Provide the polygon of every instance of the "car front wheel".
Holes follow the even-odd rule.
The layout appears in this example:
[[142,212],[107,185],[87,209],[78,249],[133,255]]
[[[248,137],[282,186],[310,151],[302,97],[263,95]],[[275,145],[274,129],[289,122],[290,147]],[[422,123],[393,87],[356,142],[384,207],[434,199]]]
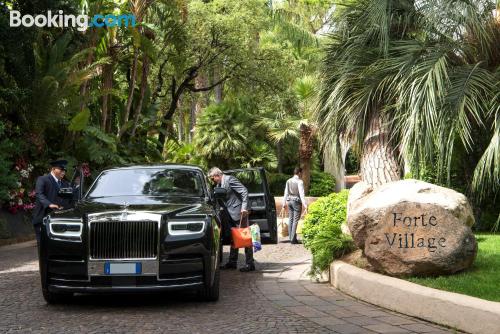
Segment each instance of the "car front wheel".
[[214,280],[212,286],[206,287],[208,286],[206,286],[199,291],[199,296],[201,300],[209,302],[214,302],[218,301],[219,297],[219,291],[220,275],[220,271],[217,267],[215,274]]
[[73,295],[72,293],[56,293],[48,291],[47,289],[43,289],[42,291],[45,301],[49,304],[57,304],[66,303],[70,301]]

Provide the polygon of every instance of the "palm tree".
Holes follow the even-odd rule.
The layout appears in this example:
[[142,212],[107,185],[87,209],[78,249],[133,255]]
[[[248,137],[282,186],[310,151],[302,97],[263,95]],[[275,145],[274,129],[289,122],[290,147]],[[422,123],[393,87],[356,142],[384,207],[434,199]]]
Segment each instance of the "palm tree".
[[314,143],[314,139],[316,128],[315,124],[311,120],[311,116],[312,108],[315,102],[315,93],[316,81],[314,77],[306,75],[296,81],[293,90],[298,101],[300,118],[299,123],[300,138],[299,145],[299,158],[304,184],[304,189],[307,194],[310,185],[311,165],[311,158],[313,153]]
[[251,115],[244,110],[239,101],[231,101],[227,100],[217,104],[212,104],[205,109],[200,117],[196,127],[194,142],[199,155],[203,156],[210,165],[216,165],[222,168],[228,168],[239,164],[237,156],[249,156],[248,152],[251,141],[252,134],[251,123],[252,125]]
[[276,152],[278,173],[283,173],[283,143],[289,138],[300,138],[299,126],[300,122],[300,117],[291,112],[290,113],[284,112],[287,110],[286,103],[279,103],[279,106],[263,115],[257,123],[257,127],[262,129],[267,135],[268,139],[276,145]]
[[[317,81],[310,73],[314,73],[317,69],[318,59],[318,51],[321,39],[320,34],[322,29],[328,25],[333,13],[334,1],[306,2],[291,0],[287,1],[270,1],[276,32],[286,40],[292,42],[296,56],[305,60],[308,65],[304,67],[302,77],[296,80],[290,92],[297,98],[298,115],[287,115],[288,121],[282,123],[273,129],[274,135],[280,134],[284,137],[298,133],[299,141],[298,155],[300,164],[303,170],[304,187],[307,194],[310,185],[311,161],[314,147],[315,127],[311,115],[316,93],[315,89]],[[307,49],[315,52],[303,52]]]
[[496,193],[499,189],[499,170],[500,144],[498,138],[498,101],[500,53],[500,36],[499,21],[495,19],[494,1],[466,1],[429,0],[425,1],[362,0],[344,10],[334,29],[324,64],[320,103],[315,113],[325,147],[340,157],[340,135],[353,135],[361,150],[361,178],[374,186],[399,178],[399,161],[403,155],[411,161],[412,171],[419,175],[421,166],[431,166],[436,162],[436,173],[449,181],[452,162],[459,147],[467,153],[464,163],[474,169],[474,173],[465,174],[466,182],[478,191],[489,189]]
[[364,181],[373,186],[399,179],[400,169],[395,142],[392,138],[388,121],[390,117],[385,116],[385,107],[394,103],[383,86],[386,73],[374,72],[371,66],[378,61],[386,58],[389,39],[404,39],[409,32],[400,32],[406,27],[401,27],[400,22],[407,21],[405,12],[401,13],[401,8],[389,6],[393,2],[389,0],[376,2],[369,0],[364,0],[347,7],[339,17],[326,52],[322,76],[322,84],[319,107],[315,113],[315,118],[320,127],[321,139],[327,152],[331,150],[335,165],[342,166],[342,138],[355,138],[361,150],[361,176]]

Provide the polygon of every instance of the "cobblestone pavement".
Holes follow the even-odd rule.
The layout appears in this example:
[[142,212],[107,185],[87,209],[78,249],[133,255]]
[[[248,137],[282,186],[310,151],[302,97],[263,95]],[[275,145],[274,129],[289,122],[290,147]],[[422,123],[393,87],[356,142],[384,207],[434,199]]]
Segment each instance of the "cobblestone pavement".
[[[447,333],[451,331],[425,322],[388,311],[354,299],[334,289],[327,283],[313,283],[305,276],[310,260],[307,252],[302,246],[281,242],[277,245],[264,245],[263,251],[256,253],[257,272],[241,273],[237,271],[223,271],[221,278],[221,299],[216,303],[198,302],[194,295],[189,293],[141,295],[76,296],[70,304],[49,306],[44,302],[41,292],[36,257],[36,250],[34,246],[0,248],[0,333],[204,333],[412,333]],[[225,247],[226,258],[230,249]],[[241,254],[240,263],[244,262]]]

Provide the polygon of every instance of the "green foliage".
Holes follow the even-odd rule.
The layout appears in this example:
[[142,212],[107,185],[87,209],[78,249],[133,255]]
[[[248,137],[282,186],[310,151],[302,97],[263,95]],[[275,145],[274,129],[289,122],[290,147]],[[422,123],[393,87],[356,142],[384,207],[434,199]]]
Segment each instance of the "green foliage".
[[197,151],[197,155],[203,157],[208,166],[219,166],[225,169],[237,167],[245,167],[262,166],[273,170],[276,166],[276,157],[273,149],[256,130],[256,117],[255,113],[257,106],[251,101],[245,98],[230,99],[218,104],[213,104],[205,109],[197,124],[194,142]]
[[319,106],[316,110],[316,118],[325,149],[338,159],[341,155],[340,136],[348,134],[353,137],[362,153],[365,140],[369,140],[371,120],[380,116],[384,121],[390,136],[405,158],[411,163],[413,176],[425,178],[435,172],[436,181],[462,190],[479,202],[498,196],[500,189],[500,158],[498,90],[500,79],[498,72],[500,55],[498,46],[500,39],[494,1],[423,1],[421,6],[416,6],[414,1],[390,1],[360,0],[345,8],[337,18],[338,22],[333,26],[330,43],[325,49],[326,55],[322,72],[322,85]]
[[251,128],[252,121],[250,113],[244,109],[240,101],[226,101],[219,104],[213,104],[206,108],[197,125],[197,129],[195,137],[195,144],[199,152],[209,163],[209,165],[218,165],[227,167],[241,164],[236,157],[246,156],[249,148],[249,144],[252,140],[253,134]]
[[331,174],[323,172],[312,172],[311,177],[311,181],[308,196],[315,197],[326,196],[334,192],[335,188],[335,179]]
[[166,143],[166,161],[170,162],[179,163],[201,165],[203,165],[203,161],[197,153],[195,146],[192,144],[183,144],[171,139]]
[[331,262],[336,258],[340,257],[347,252],[351,251],[354,247],[351,237],[342,233],[341,225],[346,222],[346,218],[348,191],[344,190],[339,193],[330,194],[329,196],[320,198],[308,207],[308,213],[305,218],[302,231],[304,240],[304,246],[311,251],[313,258],[313,262],[311,268],[311,274],[316,275],[328,269]]
[[499,226],[500,222],[500,212],[499,205],[494,203],[490,206],[480,208],[482,209],[480,213],[476,219],[476,223],[473,227],[474,231],[491,232],[500,232]]
[[73,117],[68,128],[71,131],[81,131],[85,129],[86,128],[90,118],[90,111],[87,109],[85,109]]
[[12,161],[15,150],[15,145],[13,141],[6,137],[6,131],[4,123],[0,119],[0,204],[5,201],[9,200],[9,190],[16,188],[17,177],[12,171],[12,167],[14,162]]
[[267,173],[267,178],[270,190],[274,197],[275,196],[283,196],[286,182],[290,177],[290,175],[277,173]]
[[359,158],[356,153],[353,149],[350,149],[347,153],[346,155],[345,164],[346,175],[357,174],[359,173],[360,167],[360,163]]

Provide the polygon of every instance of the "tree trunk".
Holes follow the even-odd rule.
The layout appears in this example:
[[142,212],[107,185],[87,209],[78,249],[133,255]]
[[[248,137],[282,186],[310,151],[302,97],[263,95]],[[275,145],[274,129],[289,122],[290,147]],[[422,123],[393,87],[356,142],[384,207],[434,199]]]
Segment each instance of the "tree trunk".
[[144,57],[142,67],[142,74],[140,92],[140,96],[139,101],[136,108],[134,116],[134,122],[133,127],[131,133],[131,137],[134,137],[137,128],[143,105],[145,95],[148,82],[148,78],[150,67],[150,60],[148,56],[144,54]]
[[276,145],[277,161],[277,165],[278,173],[283,173],[283,145],[281,142],[277,142]]
[[131,72],[131,76],[129,89],[129,93],[126,106],[124,112],[123,119],[122,117],[122,122],[119,133],[119,137],[120,137],[124,134],[125,130],[125,126],[129,119],[130,112],[133,100],[134,90],[135,92],[135,86],[137,71],[138,58],[139,50],[136,48],[134,48],[134,55]]
[[103,70],[103,90],[104,94],[102,98],[102,106],[101,123],[101,127],[102,131],[110,133],[106,131],[111,127],[108,124],[110,117],[112,102],[111,95],[111,91],[113,87],[113,76],[115,59],[114,40],[114,36],[110,34],[108,49],[108,55],[111,59],[111,63],[104,65]]
[[313,129],[308,125],[304,123],[300,125],[300,135],[299,152],[300,166],[302,169],[302,177],[304,184],[304,190],[307,195],[310,185],[311,163],[311,159],[313,151]]
[[397,158],[397,154],[396,150],[389,141],[389,132],[383,124],[380,115],[376,114],[370,121],[370,127],[364,141],[360,164],[361,179],[369,185],[375,188],[385,183],[399,180],[401,168]]
[[101,124],[101,128],[104,132],[106,131],[109,114],[109,106],[111,105],[110,100],[110,93],[108,93],[112,90],[113,82],[113,64],[106,64],[103,68],[103,90],[104,94],[102,98],[102,105]]
[[195,127],[196,123],[197,111],[197,102],[198,96],[195,94],[191,94],[190,118],[190,123],[188,140],[190,144],[191,143],[192,143],[194,136]]
[[178,103],[178,138],[179,142],[182,142],[184,139],[184,110],[182,110],[181,100],[179,100]]
[[[221,84],[216,85],[214,89],[215,101],[216,104],[219,104],[223,102],[223,87],[224,83],[219,83]],[[218,67],[214,70],[213,75],[213,81],[214,83],[220,80],[221,77],[220,72],[220,68]]]
[[[199,92],[197,93],[192,93],[193,101],[191,108],[190,136],[191,140],[194,138],[197,119],[203,108],[209,104],[209,92]],[[195,88],[199,89],[199,88],[207,86],[206,77],[204,73],[200,73],[195,79]]]
[[[85,80],[81,85],[80,90],[80,96],[81,100],[80,105],[80,111],[81,113],[84,109],[86,105],[87,99],[87,92],[89,84],[89,80]],[[90,33],[91,35],[89,45],[90,48],[95,48],[97,41],[97,29],[92,29]],[[85,63],[85,67],[90,66],[92,63],[94,59],[95,51],[91,51],[87,56]]]

